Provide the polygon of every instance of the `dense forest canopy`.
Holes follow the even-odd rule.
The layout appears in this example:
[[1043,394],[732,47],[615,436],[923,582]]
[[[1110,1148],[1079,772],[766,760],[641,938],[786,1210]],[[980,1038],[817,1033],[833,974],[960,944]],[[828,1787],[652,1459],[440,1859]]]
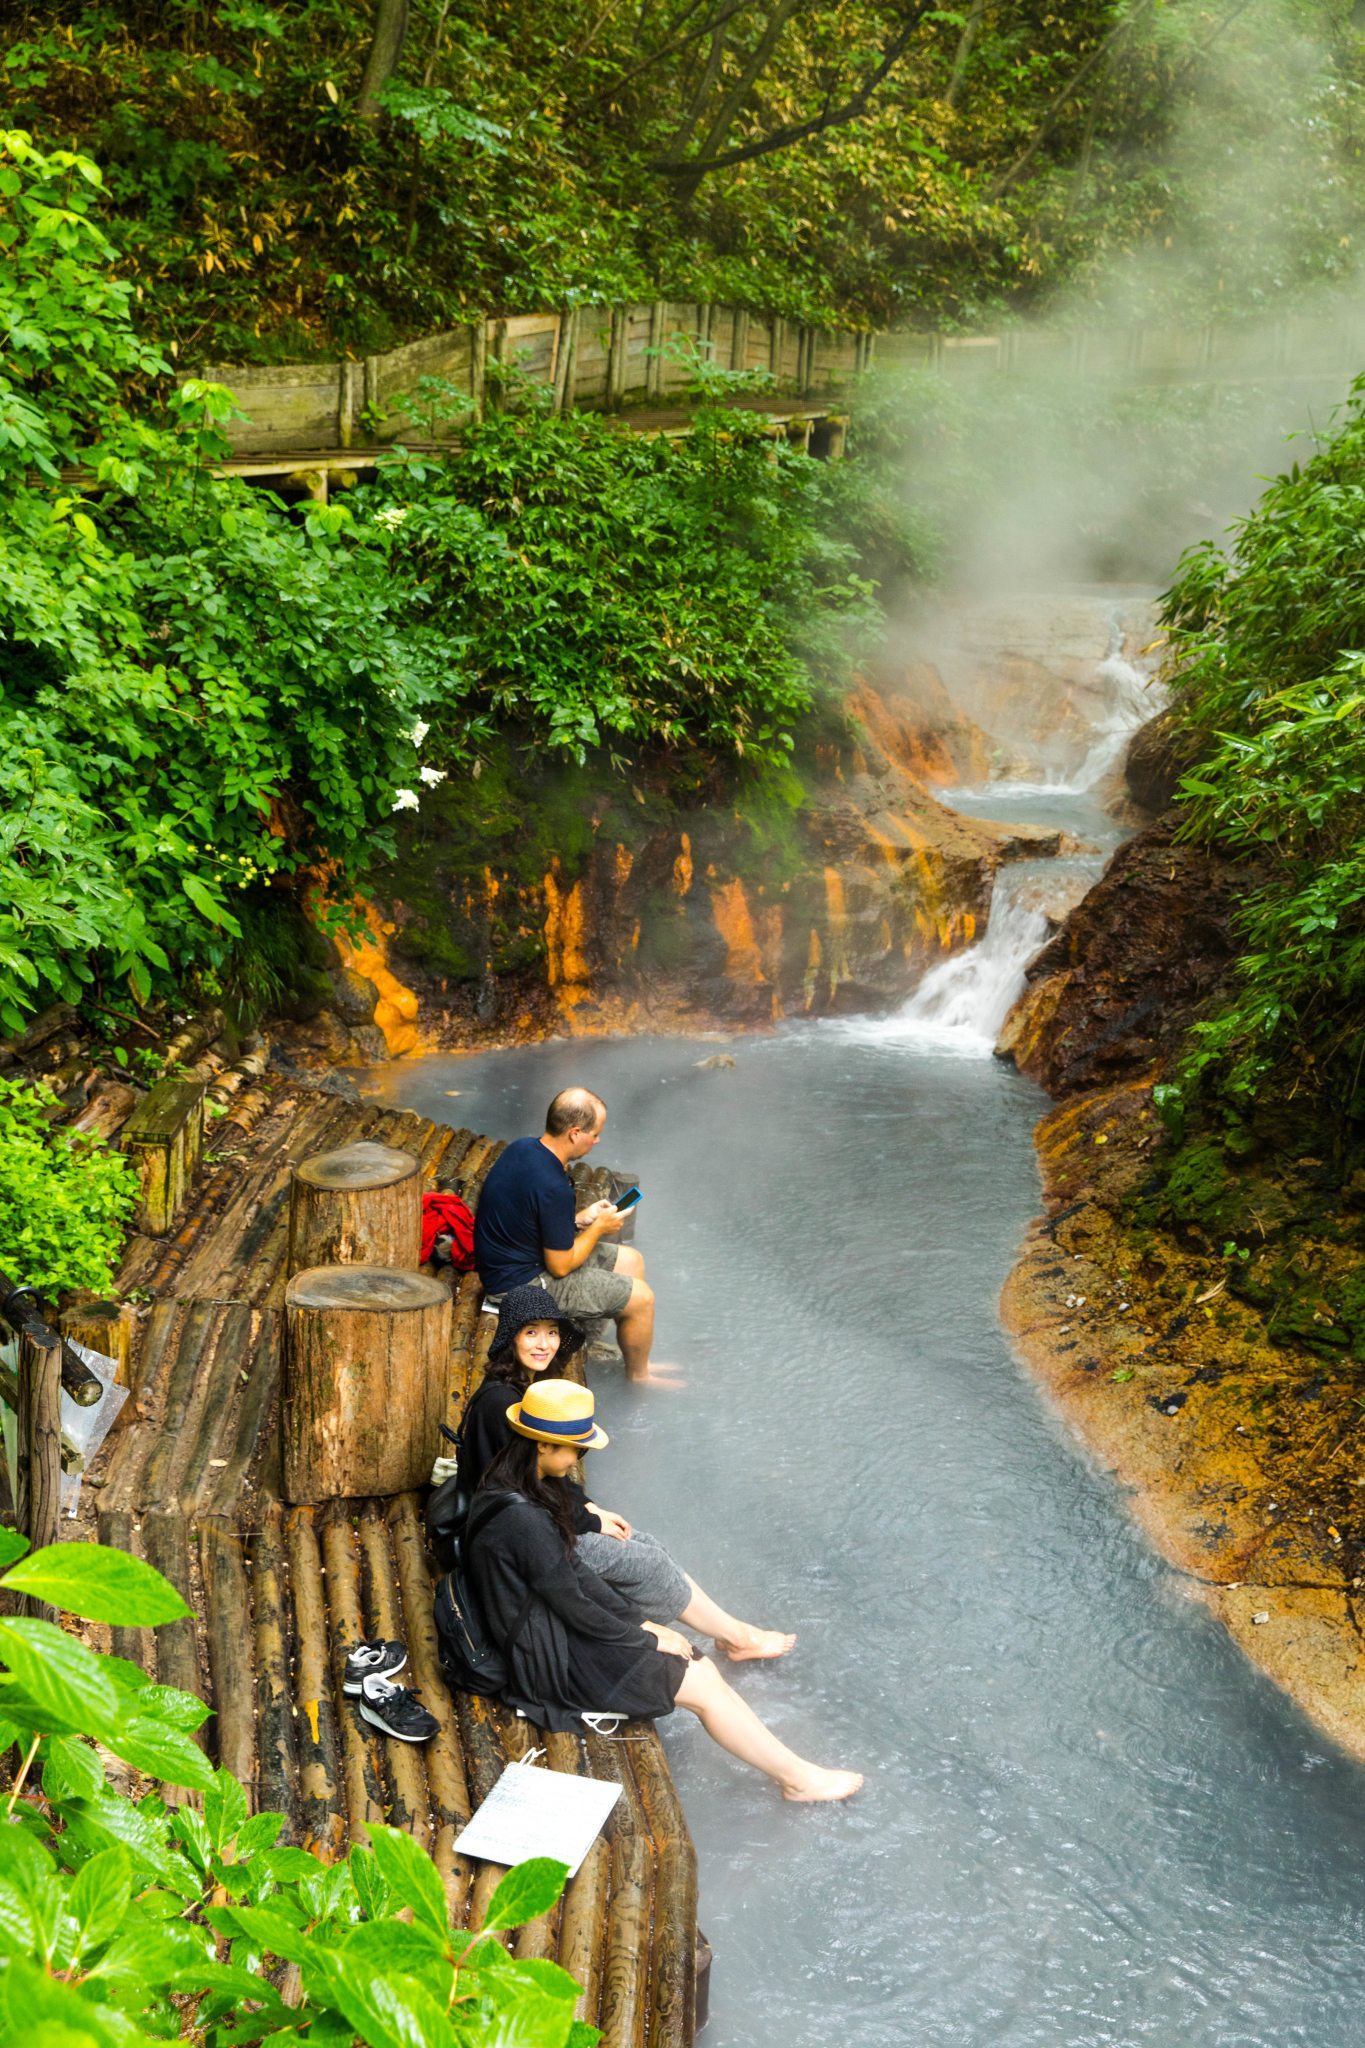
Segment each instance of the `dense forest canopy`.
[[[664,297],[754,304],[810,321],[856,325],[963,323],[1047,304],[1063,283],[1112,298],[1116,262],[1158,251],[1162,284],[1193,311],[1256,309],[1351,271],[1358,214],[1362,26],[1348,0],[1031,0],[934,6],[903,0],[376,0],[373,9],[337,0],[97,0],[12,8],[0,35],[10,121],[45,147],[81,148],[106,171],[108,220],[143,328],[184,362],[367,351],[487,310]],[[1138,300],[1159,287],[1140,274]]]

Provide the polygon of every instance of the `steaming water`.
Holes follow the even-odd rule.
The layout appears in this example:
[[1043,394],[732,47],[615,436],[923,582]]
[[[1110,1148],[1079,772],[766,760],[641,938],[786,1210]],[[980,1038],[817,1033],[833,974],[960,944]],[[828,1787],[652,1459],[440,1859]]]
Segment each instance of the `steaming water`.
[[807,1027],[733,1044],[735,1071],[697,1069],[714,1047],[692,1040],[587,1041],[395,1066],[371,1076],[383,1098],[488,1132],[534,1132],[559,1085],[587,1082],[610,1103],[604,1159],[638,1171],[646,1192],[637,1231],[661,1304],[659,1356],[686,1365],[684,1391],[630,1393],[610,1366],[592,1375],[611,1447],[590,1460],[591,1492],[664,1538],[700,1582],[744,1617],[800,1631],[790,1660],[739,1669],[735,1683],[799,1752],[866,1771],[866,1789],[846,1807],[795,1809],[717,1750],[685,1711],[662,1726],[701,1862],[701,1922],[716,1950],[708,2048],[1144,2048],[1353,2048],[1365,2038],[1365,1776],[1250,1667],[1135,1529],[1113,1484],[1087,1460],[1013,1362],[996,1316],[997,1295],[1038,1194],[1030,1131],[1045,1098],[989,1055],[989,1026],[1038,931],[1017,901],[972,961],[930,979],[903,1018]]

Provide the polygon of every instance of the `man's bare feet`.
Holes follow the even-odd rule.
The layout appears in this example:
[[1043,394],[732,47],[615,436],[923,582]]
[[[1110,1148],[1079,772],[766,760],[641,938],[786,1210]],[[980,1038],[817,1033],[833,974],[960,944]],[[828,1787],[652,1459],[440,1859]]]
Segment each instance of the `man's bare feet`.
[[794,1647],[796,1635],[764,1630],[744,1624],[740,1630],[734,1637],[715,1637],[717,1650],[723,1650],[729,1661],[736,1662],[758,1659],[770,1659],[785,1655]]
[[783,1786],[783,1799],[795,1803],[809,1803],[840,1800],[852,1796],[863,1786],[863,1774],[808,1766],[804,1776],[797,1782]]
[[627,1373],[626,1382],[630,1386],[653,1387],[670,1390],[680,1389],[687,1385],[687,1380],[677,1367],[661,1364],[650,1366],[641,1374]]

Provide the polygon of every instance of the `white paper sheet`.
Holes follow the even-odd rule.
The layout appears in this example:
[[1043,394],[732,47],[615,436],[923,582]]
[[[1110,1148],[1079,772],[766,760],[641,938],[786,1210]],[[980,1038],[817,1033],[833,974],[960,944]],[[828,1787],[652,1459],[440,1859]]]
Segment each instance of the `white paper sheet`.
[[568,1865],[570,1877],[576,1873],[622,1790],[619,1785],[512,1762],[456,1841],[455,1850],[467,1856],[511,1866],[533,1857],[550,1857]]

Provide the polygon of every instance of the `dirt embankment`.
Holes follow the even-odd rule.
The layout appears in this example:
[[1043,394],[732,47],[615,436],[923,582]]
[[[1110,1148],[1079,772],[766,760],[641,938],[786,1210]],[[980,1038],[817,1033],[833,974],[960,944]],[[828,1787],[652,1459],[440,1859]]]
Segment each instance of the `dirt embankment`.
[[1267,1101],[1245,1119],[1223,1114],[1168,1131],[1153,1101],[1153,1088],[1194,1018],[1216,1003],[1235,956],[1232,910],[1255,878],[1249,869],[1174,843],[1169,814],[1127,845],[1030,970],[1029,985],[1006,1024],[1000,1048],[1062,1100],[1036,1131],[1046,1205],[1005,1288],[1001,1312],[1016,1346],[1082,1438],[1113,1471],[1153,1541],[1253,1659],[1345,1747],[1364,1757],[1365,1433],[1365,1176],[1306,1089],[1291,1101]]

